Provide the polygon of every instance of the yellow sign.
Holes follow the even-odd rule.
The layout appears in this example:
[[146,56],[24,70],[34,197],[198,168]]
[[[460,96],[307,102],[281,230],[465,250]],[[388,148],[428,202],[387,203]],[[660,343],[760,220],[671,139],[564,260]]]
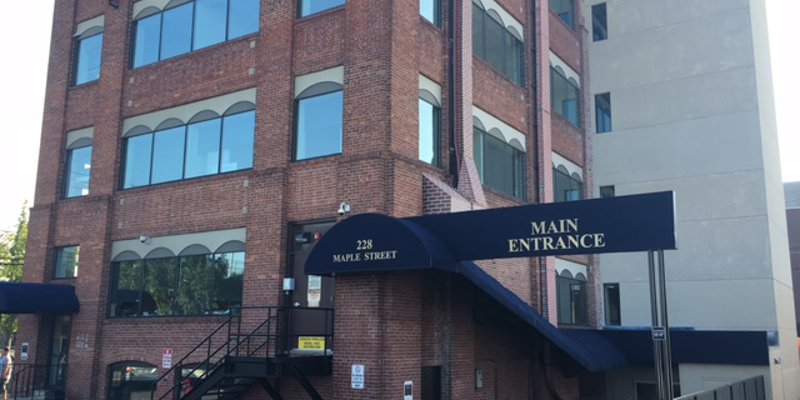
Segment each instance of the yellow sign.
[[303,350],[325,350],[325,337],[298,337],[298,349]]

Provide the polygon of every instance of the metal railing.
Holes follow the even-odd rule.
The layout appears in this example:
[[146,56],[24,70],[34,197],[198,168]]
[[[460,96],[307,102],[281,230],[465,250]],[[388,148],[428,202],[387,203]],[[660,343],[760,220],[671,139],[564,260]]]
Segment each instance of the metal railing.
[[56,383],[51,383],[51,379],[50,374],[61,374],[65,373],[67,365],[63,363],[54,368],[46,364],[20,364],[18,363],[14,365],[14,371],[10,382],[9,395],[9,399],[43,399],[47,398],[58,399],[64,397],[59,395],[64,393],[63,377],[56,379]]
[[[192,387],[199,381],[207,378],[219,368],[224,368],[226,361],[232,357],[263,358],[266,364],[269,359],[288,355],[288,350],[297,337],[311,334],[311,332],[295,333],[290,331],[292,325],[292,315],[297,312],[323,313],[324,332],[314,332],[317,336],[324,337],[326,343],[331,344],[333,336],[333,309],[266,306],[247,306],[233,308],[227,319],[204,339],[158,378],[152,385],[151,400],[180,399]],[[169,385],[167,390],[159,394],[157,390],[160,383]],[[325,355],[330,355],[326,350]]]
[[717,388],[694,393],[678,397],[674,400],[765,400],[766,396],[764,376],[758,376],[743,380],[731,383]]

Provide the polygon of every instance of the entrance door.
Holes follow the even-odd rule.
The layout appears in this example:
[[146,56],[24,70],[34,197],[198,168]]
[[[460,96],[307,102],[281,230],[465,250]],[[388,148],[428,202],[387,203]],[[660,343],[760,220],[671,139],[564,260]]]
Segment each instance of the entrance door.
[[53,329],[51,336],[51,344],[48,371],[48,384],[55,386],[63,386],[65,382],[66,369],[68,364],[68,353],[70,340],[71,324],[71,315],[58,315],[54,317]]
[[294,352],[313,353],[322,352],[330,347],[329,339],[333,329],[334,285],[334,278],[314,275],[306,275],[304,269],[305,263],[313,247],[336,222],[328,221],[322,222],[291,225],[290,230],[290,249],[289,264],[287,274],[295,279],[295,289],[291,294],[289,300],[293,309],[290,315],[290,347]]

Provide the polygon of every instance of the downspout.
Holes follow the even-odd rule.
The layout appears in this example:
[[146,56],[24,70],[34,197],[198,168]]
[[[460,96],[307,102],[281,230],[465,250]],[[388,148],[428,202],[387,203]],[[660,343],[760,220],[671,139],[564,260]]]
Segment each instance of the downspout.
[[452,179],[452,187],[458,187],[458,174],[459,170],[458,155],[455,136],[455,124],[456,120],[455,113],[455,77],[456,73],[455,54],[456,31],[455,28],[455,0],[449,0],[448,5],[448,88],[448,118],[449,122],[448,137],[448,172]]
[[[542,93],[541,89],[542,85],[542,77],[540,61],[541,59],[540,49],[537,45],[537,41],[540,37],[541,24],[537,23],[537,6],[534,2],[531,7],[531,12],[535,35],[532,39],[534,62],[532,63],[533,73],[533,77],[532,81],[533,87],[535,107],[535,118],[533,139],[538,158],[537,163],[532,163],[535,169],[537,180],[536,203],[542,203],[545,198],[545,189],[543,185],[545,166],[538,163],[543,159],[544,151],[541,146],[544,141],[542,137],[543,133],[542,125],[543,121],[543,112],[541,103]],[[539,297],[540,313],[545,316],[549,316],[549,308],[547,292],[547,265],[545,257],[538,257],[540,284]]]

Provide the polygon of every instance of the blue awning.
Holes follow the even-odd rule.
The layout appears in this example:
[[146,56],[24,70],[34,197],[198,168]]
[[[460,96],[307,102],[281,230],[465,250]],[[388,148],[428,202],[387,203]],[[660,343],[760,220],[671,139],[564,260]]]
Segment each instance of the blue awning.
[[71,285],[62,285],[15,282],[0,282],[0,314],[22,314],[39,313],[70,314],[79,312],[79,303],[75,293],[75,288]]
[[459,272],[466,278],[485,293],[544,336],[548,340],[590,372],[601,372],[623,367],[629,364],[617,347],[601,336],[586,336],[578,339],[566,334],[557,328],[516,295],[472,262],[461,262]]
[[[770,361],[767,335],[766,331],[705,331],[683,328],[674,328],[670,330],[672,346],[672,363],[751,365],[769,365]],[[578,341],[591,341],[601,338],[617,348],[623,354],[627,364],[633,366],[653,366],[653,345],[650,328],[641,327],[639,328],[629,328],[594,330],[562,330],[566,335]]]
[[456,267],[450,254],[441,243],[440,239],[418,224],[406,219],[401,219],[379,214],[359,214],[346,219],[334,225],[314,247],[305,264],[306,273],[312,275],[330,275],[336,273],[392,271],[428,269],[440,269],[451,270]]

